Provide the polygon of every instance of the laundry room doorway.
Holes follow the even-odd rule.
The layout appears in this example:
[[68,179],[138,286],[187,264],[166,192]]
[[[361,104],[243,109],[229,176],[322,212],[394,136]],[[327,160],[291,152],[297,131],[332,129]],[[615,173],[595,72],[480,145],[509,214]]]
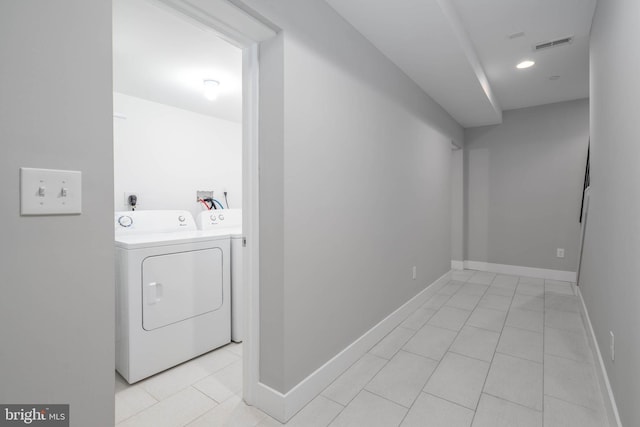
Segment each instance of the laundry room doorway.
[[[156,373],[139,380],[134,376],[116,376],[116,422],[131,421],[147,407],[173,396],[175,391],[191,386],[206,394],[205,386],[198,388],[193,385],[224,369],[221,384],[250,404],[254,403],[259,380],[259,329],[258,268],[259,264],[258,107],[258,43],[276,36],[274,30],[226,0],[113,0],[114,128],[114,189],[116,248],[125,248],[128,243],[118,243],[118,230],[131,232],[146,218],[142,211],[177,211],[175,227],[190,226],[188,217],[193,218],[193,236],[197,236],[204,221],[225,221],[241,211],[241,232],[229,233],[230,241],[235,237],[239,243],[243,262],[241,283],[230,283],[242,290],[241,336],[233,342],[200,356],[183,361]],[[135,318],[116,304],[116,353],[126,354],[132,348],[123,344],[123,338],[132,339],[124,328],[135,324],[142,335],[151,332],[144,323],[144,304],[154,304],[172,294],[163,283],[124,283],[123,265],[117,266],[116,292],[120,295],[127,286],[153,286],[153,298],[143,297],[141,318]],[[180,305],[185,321],[201,315],[199,311],[190,316],[188,301]],[[234,278],[232,267],[221,265],[219,271]],[[182,321],[172,312],[166,327]],[[162,266],[170,277],[179,277],[175,271]],[[123,402],[118,402],[118,392],[123,392]],[[233,251],[229,249],[229,256],[233,264]],[[129,402],[126,393],[136,397]],[[123,305],[122,295],[115,298]],[[158,380],[163,374],[168,380]],[[238,370],[241,380],[234,376]],[[186,242],[180,234],[179,242]],[[135,392],[126,392],[135,386]]]

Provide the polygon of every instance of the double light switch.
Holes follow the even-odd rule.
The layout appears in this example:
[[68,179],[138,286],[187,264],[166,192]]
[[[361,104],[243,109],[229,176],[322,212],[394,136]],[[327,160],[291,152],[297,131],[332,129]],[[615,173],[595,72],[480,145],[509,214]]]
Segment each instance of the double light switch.
[[54,215],[81,214],[81,171],[74,171],[30,168],[20,168],[21,199],[21,215]]

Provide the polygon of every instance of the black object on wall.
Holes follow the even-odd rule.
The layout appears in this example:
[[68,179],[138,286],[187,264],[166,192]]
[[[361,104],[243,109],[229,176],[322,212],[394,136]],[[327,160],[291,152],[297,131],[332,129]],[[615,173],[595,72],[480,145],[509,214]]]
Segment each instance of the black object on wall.
[[587,158],[586,165],[584,182],[581,207],[579,221],[581,224],[583,219],[583,215],[585,192],[588,187],[589,187],[590,183],[590,141],[589,141]]

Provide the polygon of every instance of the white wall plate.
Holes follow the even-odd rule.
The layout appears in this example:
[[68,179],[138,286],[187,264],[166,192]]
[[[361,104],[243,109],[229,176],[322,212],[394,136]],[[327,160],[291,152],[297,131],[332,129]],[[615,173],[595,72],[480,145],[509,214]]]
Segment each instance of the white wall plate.
[[74,171],[28,168],[20,168],[21,202],[21,215],[54,215],[81,214],[81,171]]

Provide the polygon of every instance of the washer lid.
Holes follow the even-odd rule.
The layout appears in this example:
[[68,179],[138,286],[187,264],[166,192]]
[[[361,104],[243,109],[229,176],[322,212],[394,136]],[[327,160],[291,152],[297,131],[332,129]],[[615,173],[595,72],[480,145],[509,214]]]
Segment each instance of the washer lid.
[[188,231],[186,232],[162,233],[134,234],[132,235],[117,235],[115,241],[115,246],[125,249],[136,249],[163,246],[202,242],[229,239],[229,234],[210,233],[199,231]]

